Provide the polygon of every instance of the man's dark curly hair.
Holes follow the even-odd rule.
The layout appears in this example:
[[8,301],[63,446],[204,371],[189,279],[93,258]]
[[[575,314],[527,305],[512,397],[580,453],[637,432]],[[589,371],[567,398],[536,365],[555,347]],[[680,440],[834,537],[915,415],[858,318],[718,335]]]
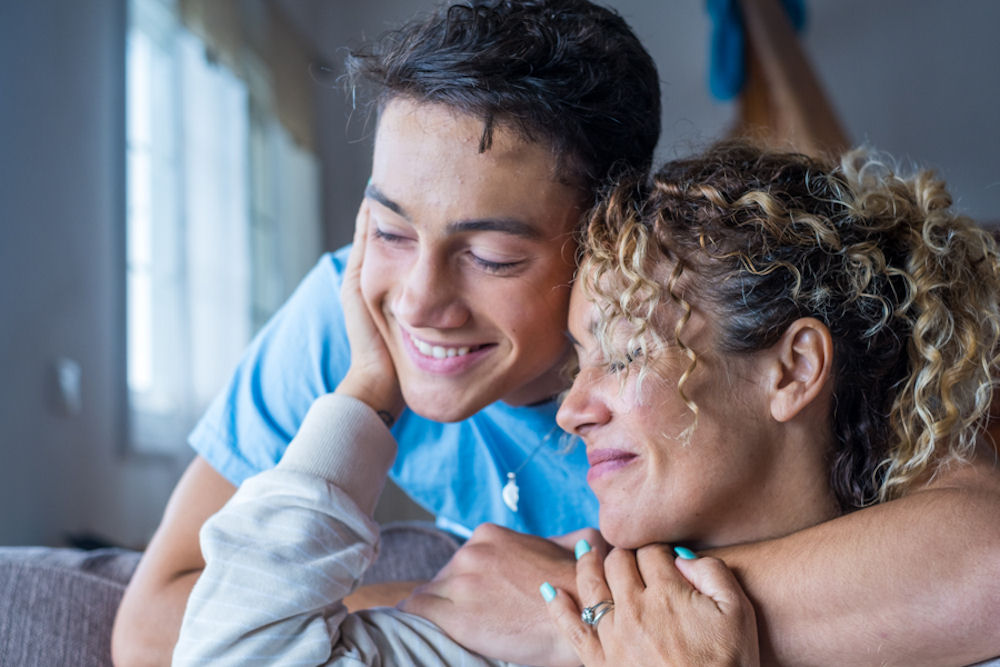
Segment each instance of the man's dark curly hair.
[[443,6],[430,17],[415,19],[365,47],[350,52],[346,65],[351,86],[364,82],[372,84],[379,109],[399,95],[421,102],[438,103],[484,119],[480,151],[490,148],[494,126],[499,123],[513,128],[528,140],[550,143],[570,179],[592,192],[605,180],[627,170],[647,170],[660,132],[660,95],[658,75],[652,59],[619,14],[584,0],[485,0]]

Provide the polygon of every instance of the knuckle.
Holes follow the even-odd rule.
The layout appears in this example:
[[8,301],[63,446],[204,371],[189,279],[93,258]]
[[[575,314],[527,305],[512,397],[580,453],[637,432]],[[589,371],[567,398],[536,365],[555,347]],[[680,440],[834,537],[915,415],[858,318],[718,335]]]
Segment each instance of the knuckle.
[[475,544],[467,543],[454,553],[447,566],[448,570],[452,572],[457,571],[461,572],[475,569],[481,567],[481,563],[488,554],[489,549],[479,544]]
[[578,622],[567,623],[565,630],[568,638],[573,645],[579,648],[586,647],[591,637],[590,630],[585,628]]
[[605,559],[606,565],[617,566],[626,564],[632,556],[628,550],[615,547],[611,550]]
[[672,561],[674,556],[672,549],[669,545],[661,543],[653,543],[655,544],[646,545],[639,550],[648,554],[661,555],[667,557]]
[[490,541],[501,538],[505,529],[493,523],[483,523],[475,528],[469,542]]

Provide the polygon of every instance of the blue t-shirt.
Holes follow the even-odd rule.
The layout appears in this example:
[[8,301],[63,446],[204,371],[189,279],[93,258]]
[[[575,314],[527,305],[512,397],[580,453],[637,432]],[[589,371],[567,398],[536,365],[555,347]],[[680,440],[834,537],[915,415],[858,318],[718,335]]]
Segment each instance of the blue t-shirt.
[[[434,423],[406,409],[392,429],[399,444],[399,453],[390,475],[403,490],[453,532],[466,533],[482,522],[492,522],[521,531],[549,537],[597,524],[597,501],[586,483],[587,462],[583,446],[572,446],[555,422],[556,401],[530,407],[514,407],[498,401],[460,423]],[[350,247],[323,256],[289,299],[250,344],[228,386],[217,396],[188,439],[192,447],[223,476],[237,486],[248,477],[276,465],[315,398],[334,390],[349,368],[350,352],[340,300],[341,279]],[[505,506],[500,493],[511,471],[515,472],[520,495],[517,513]]]

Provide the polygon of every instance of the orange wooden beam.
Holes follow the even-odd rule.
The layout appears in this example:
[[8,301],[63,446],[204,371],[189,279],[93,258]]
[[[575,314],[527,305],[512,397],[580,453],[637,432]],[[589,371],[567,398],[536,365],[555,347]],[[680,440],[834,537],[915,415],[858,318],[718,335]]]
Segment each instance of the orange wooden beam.
[[740,0],[746,36],[747,54],[747,76],[741,100],[737,134],[749,134],[781,148],[789,148],[809,154],[838,154],[850,147],[850,142],[822,85],[810,64],[792,25],[779,0]]

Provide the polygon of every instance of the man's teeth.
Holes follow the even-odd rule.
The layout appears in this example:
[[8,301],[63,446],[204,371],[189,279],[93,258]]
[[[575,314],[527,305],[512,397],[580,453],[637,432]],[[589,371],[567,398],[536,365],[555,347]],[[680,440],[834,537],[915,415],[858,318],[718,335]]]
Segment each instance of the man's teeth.
[[423,341],[417,339],[411,336],[411,339],[419,352],[425,356],[430,356],[437,359],[449,358],[459,356],[463,356],[469,353],[470,347],[467,346],[455,348],[446,348],[441,346],[431,345]]

